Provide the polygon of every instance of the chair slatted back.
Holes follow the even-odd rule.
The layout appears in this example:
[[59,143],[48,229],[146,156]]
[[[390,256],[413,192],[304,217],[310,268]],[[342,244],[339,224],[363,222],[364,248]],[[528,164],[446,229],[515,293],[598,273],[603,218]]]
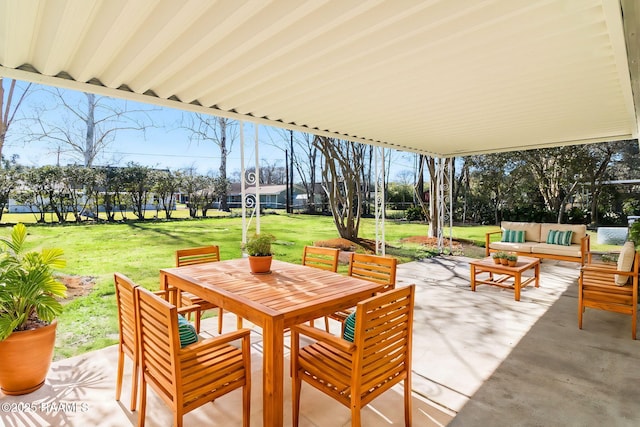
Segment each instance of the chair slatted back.
[[136,308],[135,289],[138,285],[121,273],[114,273],[114,280],[117,308],[119,337],[118,352],[118,362],[116,380],[116,390],[115,397],[118,402],[121,396],[124,368],[124,358],[126,354],[133,362],[130,407],[132,411],[136,409],[139,371],[139,355],[137,341]]
[[138,341],[141,354],[141,369],[146,381],[156,384],[163,392],[161,397],[167,402],[174,402],[174,396],[179,396],[177,388],[177,381],[176,374],[178,370],[176,354],[180,347],[177,319],[177,308],[142,287],[136,288],[137,302]]
[[120,340],[120,345],[123,351],[133,359],[137,358],[137,342],[135,316],[135,305],[134,290],[138,285],[134,283],[127,277],[120,273],[114,273],[115,290],[118,312],[118,321]]
[[198,247],[194,248],[182,249],[176,251],[176,265],[177,267],[208,262],[216,262],[220,261],[220,257],[219,246],[215,245],[210,245],[208,246]]
[[[291,346],[292,352],[292,419],[294,427],[299,424],[301,387],[302,381],[306,382],[339,402],[351,410],[351,425],[357,427],[362,425],[360,409],[377,397],[399,383],[403,383],[405,426],[412,425],[411,383],[413,312],[414,304],[415,284],[378,294],[357,304],[356,309],[353,345],[307,325],[297,325],[292,328]],[[316,341],[301,347],[300,335],[307,335]]]
[[[176,267],[212,262],[220,262],[220,257],[219,246],[215,245],[176,250]],[[223,327],[223,310],[215,305],[191,293],[179,291],[177,300],[170,302],[184,306],[197,305],[200,307],[195,310],[195,320],[196,332],[200,332],[201,321],[203,312],[210,309],[218,308],[218,333],[221,334]]]
[[325,270],[336,272],[337,270],[340,250],[335,248],[312,246],[305,246],[303,252],[302,265],[308,266]]
[[[182,427],[184,414],[212,401],[233,390],[242,388],[243,426],[249,426],[251,388],[250,384],[251,368],[250,330],[244,329],[199,341],[181,349],[176,306],[168,303],[142,287],[137,287],[135,291],[138,334],[142,380],[138,426],[144,426],[146,407],[146,387],[148,383],[171,409],[174,415],[173,425]],[[230,343],[241,341],[240,349]]]
[[386,292],[357,304],[354,341],[357,350],[354,356],[354,372],[352,376],[352,390],[358,390],[363,406],[392,386],[408,377],[411,371],[412,332],[415,284]]
[[397,259],[392,257],[356,253],[351,255],[349,263],[348,275],[370,281],[388,285],[385,289],[385,291],[395,288],[396,280]]

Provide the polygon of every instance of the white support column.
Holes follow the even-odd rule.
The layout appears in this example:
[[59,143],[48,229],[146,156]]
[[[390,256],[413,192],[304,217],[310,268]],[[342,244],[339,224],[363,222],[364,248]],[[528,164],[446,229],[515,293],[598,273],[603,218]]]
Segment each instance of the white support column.
[[454,214],[453,213],[453,189],[454,183],[453,178],[454,180],[453,173],[453,166],[454,158],[449,158],[447,164],[448,162],[448,180],[449,184],[448,188],[449,188],[448,194],[449,202],[449,253],[453,254],[452,236],[453,218]]
[[437,191],[438,215],[437,240],[438,250],[441,255],[444,251],[444,236],[445,224],[449,227],[449,253],[452,254],[452,241],[451,243],[452,233],[453,215],[452,211],[453,207],[452,194],[452,170],[453,172],[452,164],[453,158],[437,158],[436,165],[438,185]]
[[374,196],[375,218],[376,250],[376,254],[382,255],[386,255],[385,228],[385,193],[384,189],[385,177],[385,162],[384,147],[374,146],[375,176],[375,189]]
[[254,142],[255,146],[255,182],[256,196],[255,203],[256,225],[256,234],[260,234],[260,180],[259,157],[259,148],[258,129],[259,125],[254,123],[255,133],[255,138]]
[[[256,173],[258,170],[258,166],[256,162],[256,172],[252,172],[247,173],[246,169],[244,148],[245,150],[244,127],[244,123],[240,122],[240,145],[241,167],[241,193],[242,215],[242,243],[243,247],[247,240],[248,232],[251,225],[251,220],[253,216],[257,212],[256,207],[256,201],[259,197],[258,189],[257,186],[255,194],[247,193],[247,185],[256,184]],[[256,221],[256,233],[259,233],[259,218]],[[250,217],[247,214],[247,208],[252,209]],[[257,151],[257,137],[255,143]],[[256,152],[256,160],[258,155]]]
[[437,187],[437,198],[436,196],[437,205],[436,207],[438,212],[437,217],[438,224],[437,225],[437,245],[439,253],[442,254],[444,245],[443,236],[444,212],[444,175],[443,158],[437,158],[436,161]]
[[246,183],[245,174],[244,151],[244,122],[240,121],[239,123],[240,135],[240,150],[241,170],[240,174],[241,182],[241,202],[242,224],[242,239],[241,241],[243,249],[247,241],[247,231],[246,208]]

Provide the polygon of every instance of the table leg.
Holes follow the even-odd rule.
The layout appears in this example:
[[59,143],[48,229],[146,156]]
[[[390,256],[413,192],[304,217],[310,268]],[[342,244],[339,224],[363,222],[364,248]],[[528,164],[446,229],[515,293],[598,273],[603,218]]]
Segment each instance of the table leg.
[[514,277],[515,298],[515,301],[520,301],[521,285],[521,273],[517,272]]
[[284,322],[282,317],[277,317],[272,319],[263,326],[263,425],[276,427],[283,425],[283,407],[284,401],[283,392],[284,370]]
[[535,287],[538,288],[539,286],[539,279],[540,265],[541,264],[537,263],[534,268],[535,280]]
[[474,291],[475,293],[476,287],[476,270],[475,265],[471,264],[471,278],[470,276],[471,282],[471,291]]
[[[170,303],[178,307],[180,306],[179,304],[181,301],[180,295],[180,291],[176,289],[176,292],[171,292],[167,295],[169,303]],[[164,291],[169,291],[171,287],[168,282],[168,276],[164,272],[160,272],[160,289]]]

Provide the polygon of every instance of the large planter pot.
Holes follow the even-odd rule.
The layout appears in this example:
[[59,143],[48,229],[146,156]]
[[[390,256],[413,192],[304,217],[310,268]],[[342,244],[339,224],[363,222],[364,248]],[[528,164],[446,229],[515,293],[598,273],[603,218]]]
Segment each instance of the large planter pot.
[[57,321],[54,320],[50,325],[33,330],[14,332],[6,339],[0,342],[0,390],[7,395],[21,395],[30,393],[40,388],[44,384],[53,356]]
[[262,274],[269,273],[271,265],[272,260],[272,256],[249,256],[249,263],[251,272],[255,274]]

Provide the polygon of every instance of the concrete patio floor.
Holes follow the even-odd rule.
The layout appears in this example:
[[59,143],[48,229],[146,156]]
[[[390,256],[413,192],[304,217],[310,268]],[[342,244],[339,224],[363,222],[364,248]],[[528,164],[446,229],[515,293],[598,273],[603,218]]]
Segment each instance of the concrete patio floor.
[[[470,291],[468,259],[463,257],[444,257],[399,265],[398,286],[417,283],[414,327],[413,426],[634,426],[640,424],[640,373],[640,342],[630,339],[630,316],[587,309],[582,330],[577,329],[577,288],[578,266],[572,263],[546,261],[542,263],[540,288],[526,287],[519,302],[514,301],[513,291],[480,285],[475,293]],[[128,409],[130,386],[130,363],[126,367],[121,403],[114,400],[115,374],[117,357],[116,346],[53,363],[45,387],[29,395],[14,397],[0,395],[0,425],[9,426],[116,426],[137,425],[137,413]],[[338,427],[350,425],[349,410],[304,384],[301,402],[302,427]],[[185,425],[241,426],[241,395],[234,392],[184,416]],[[403,425],[402,388],[396,387],[363,410],[363,427]],[[251,425],[262,426],[261,371],[262,361],[260,329],[253,328]],[[148,394],[147,426],[171,425],[171,413],[151,390]],[[287,370],[285,380],[285,425],[291,425],[290,384]],[[215,330],[214,318],[204,320],[203,329]],[[229,314],[224,328],[235,327],[235,319]]]

